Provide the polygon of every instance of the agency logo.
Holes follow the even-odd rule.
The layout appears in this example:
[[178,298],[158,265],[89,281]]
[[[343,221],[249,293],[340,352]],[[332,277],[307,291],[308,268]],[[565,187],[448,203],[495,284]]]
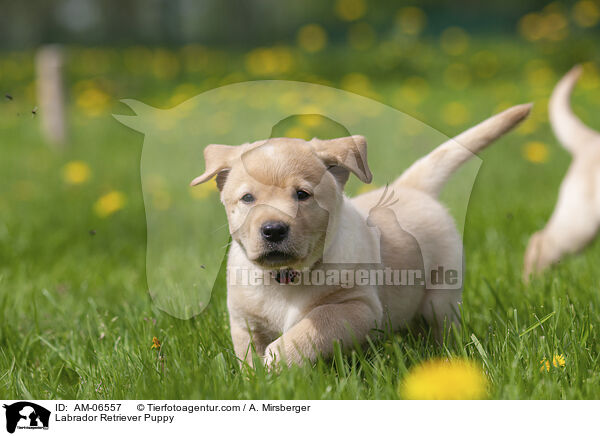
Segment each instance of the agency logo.
[[10,434],[14,433],[16,429],[26,429],[30,430],[41,429],[48,430],[51,412],[45,408],[34,403],[22,401],[23,402],[17,402],[10,405],[2,405],[6,410],[6,429]]

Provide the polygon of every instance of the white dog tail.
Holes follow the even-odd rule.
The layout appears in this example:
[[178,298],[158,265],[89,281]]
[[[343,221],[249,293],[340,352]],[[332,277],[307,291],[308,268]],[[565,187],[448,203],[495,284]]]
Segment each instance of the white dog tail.
[[437,197],[445,184],[450,177],[460,166],[495,140],[514,127],[529,114],[532,104],[522,104],[508,109],[492,117],[469,129],[454,138],[447,141],[409,167],[394,184],[400,186],[408,186],[425,192],[433,196]]
[[555,87],[549,103],[549,116],[551,125],[557,138],[567,150],[574,154],[588,147],[590,143],[596,142],[600,142],[600,133],[593,130],[586,126],[573,112],[570,105],[570,99],[572,91],[583,70],[580,65],[576,65],[561,79]]

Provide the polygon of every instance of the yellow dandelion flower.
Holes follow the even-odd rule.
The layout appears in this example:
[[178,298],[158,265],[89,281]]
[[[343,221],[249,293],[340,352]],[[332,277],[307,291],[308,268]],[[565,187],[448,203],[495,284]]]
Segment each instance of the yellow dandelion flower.
[[362,17],[366,12],[367,6],[365,0],[337,0],[335,4],[335,11],[339,18],[345,21],[353,21],[358,19]]
[[[552,362],[552,366],[556,368],[565,367],[566,365],[566,360],[563,354],[555,354],[553,357]],[[544,371],[549,372],[551,368],[551,364],[549,360],[545,358],[540,361],[541,366],[539,371],[543,372]]]
[[74,185],[81,184],[85,182],[90,178],[91,172],[90,168],[86,162],[80,161],[71,161],[64,166],[62,172],[63,179],[66,183]]
[[530,141],[525,144],[523,152],[525,159],[533,163],[545,163],[548,159],[549,153],[547,145],[539,141]]
[[109,216],[121,209],[125,206],[126,202],[126,195],[119,191],[111,191],[98,199],[94,205],[94,211],[99,217],[104,218]]
[[314,53],[322,50],[325,46],[327,42],[327,35],[323,27],[317,24],[308,24],[299,29],[297,37],[298,45],[304,50],[310,53]]
[[547,359],[543,359],[539,362],[541,363],[540,371],[543,372],[544,370],[548,372],[550,371],[550,363]]
[[566,365],[566,361],[564,355],[562,354],[558,355],[554,355],[553,360],[553,366],[558,367],[563,367]]
[[152,340],[152,344],[151,349],[160,349],[161,345],[161,343],[158,338],[154,336]]
[[488,379],[480,368],[473,362],[463,359],[453,359],[451,360],[434,360],[423,363],[412,369],[400,386],[400,394],[402,398],[412,400],[468,400],[483,399],[487,397]]

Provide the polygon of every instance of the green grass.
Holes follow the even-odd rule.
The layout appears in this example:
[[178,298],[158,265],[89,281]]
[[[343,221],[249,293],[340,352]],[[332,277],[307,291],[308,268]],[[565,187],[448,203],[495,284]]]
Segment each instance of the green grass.
[[[491,379],[490,397],[497,399],[600,399],[600,299],[599,278],[600,248],[597,242],[581,256],[567,259],[540,279],[527,286],[520,281],[523,252],[529,235],[545,223],[553,207],[559,185],[570,158],[558,145],[545,121],[543,105],[536,107],[534,115],[540,122],[534,133],[513,132],[482,155],[483,163],[471,196],[465,228],[466,271],[463,301],[463,329],[459,336],[444,346],[407,334],[390,335],[366,348],[308,366],[271,373],[239,367],[230,340],[223,279],[219,278],[206,311],[190,320],[176,319],[155,308],[148,294],[145,274],[146,224],[139,173],[143,137],[112,120],[107,111],[97,118],[86,118],[75,105],[71,105],[72,144],[65,152],[52,152],[40,138],[37,119],[29,115],[25,91],[29,78],[14,82],[16,101],[1,103],[0,145],[0,397],[119,399],[123,398],[290,399],[395,399],[402,378],[414,364],[435,356],[465,356],[480,362]],[[429,90],[424,102],[395,105],[448,134],[455,134],[468,125],[489,115],[501,104],[547,99],[553,83],[564,70],[558,69],[542,89],[534,89],[522,70],[501,67],[495,78],[476,81],[464,90],[450,89],[433,70],[428,72]],[[126,72],[120,81],[114,67],[112,95],[160,101],[177,87],[177,78],[152,91],[152,82],[134,86]],[[106,219],[97,218],[91,207],[100,195],[115,189],[127,194],[127,207]],[[67,186],[61,179],[61,167],[74,159],[87,161],[94,171],[90,181],[80,186]],[[575,107],[590,124],[599,129],[600,121],[588,117],[600,108],[600,90],[597,85],[586,92],[576,91]],[[522,157],[523,143],[537,139],[549,145],[549,162],[533,165]],[[466,105],[470,115],[461,125],[445,125],[439,110],[453,100]],[[374,78],[371,86],[386,103],[400,81]],[[541,373],[540,359],[563,353],[567,366]],[[510,82],[515,95],[500,95],[498,87]],[[160,354],[151,348],[153,335],[163,341]],[[500,55],[512,60],[512,51],[503,47]],[[219,81],[203,75],[204,83]],[[492,42],[485,48],[495,51]]]

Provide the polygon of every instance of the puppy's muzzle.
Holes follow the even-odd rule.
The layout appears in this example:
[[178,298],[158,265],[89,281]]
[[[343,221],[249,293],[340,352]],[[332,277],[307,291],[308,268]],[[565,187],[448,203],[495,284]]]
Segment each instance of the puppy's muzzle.
[[263,224],[261,228],[261,234],[264,240],[270,243],[277,243],[283,241],[288,236],[289,230],[289,226],[283,222],[279,221],[271,221]]

